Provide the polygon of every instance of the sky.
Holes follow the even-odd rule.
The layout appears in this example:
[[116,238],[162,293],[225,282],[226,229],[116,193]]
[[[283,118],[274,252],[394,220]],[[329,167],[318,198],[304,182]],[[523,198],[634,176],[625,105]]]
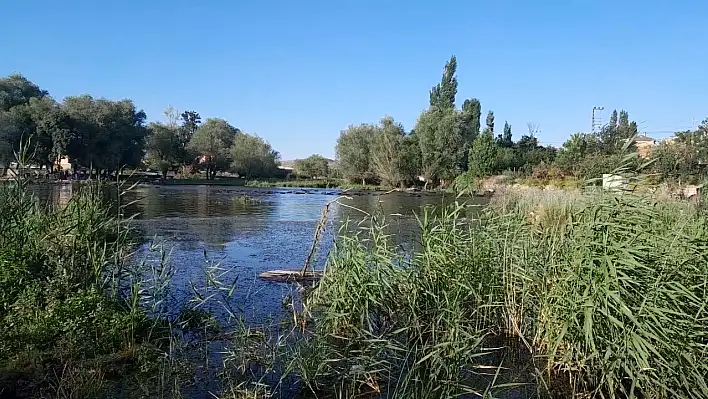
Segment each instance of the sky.
[[493,109],[498,130],[508,120],[516,138],[527,132],[527,121],[538,125],[540,142],[559,147],[571,133],[590,130],[593,106],[604,106],[603,121],[607,123],[612,108],[626,109],[642,131],[655,138],[669,137],[673,131],[687,129],[708,117],[708,2],[684,0],[560,1],[344,0],[258,1],[234,0],[65,1],[13,0],[3,3],[0,27],[0,76],[21,72],[57,99],[86,93],[115,100],[129,98],[153,120],[161,120],[167,106],[200,112],[202,118],[221,117],[240,129],[267,139],[286,161],[316,153],[333,158],[337,136],[351,124],[374,123],[389,114],[410,130],[429,102],[429,89],[440,80],[445,62],[454,54],[458,59],[458,107],[467,98],[479,98],[484,113]]

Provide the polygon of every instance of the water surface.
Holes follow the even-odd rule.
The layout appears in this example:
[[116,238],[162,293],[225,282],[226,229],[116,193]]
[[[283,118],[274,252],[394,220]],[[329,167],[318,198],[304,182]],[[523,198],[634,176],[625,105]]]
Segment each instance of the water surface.
[[[314,233],[326,204],[336,199],[329,207],[326,229],[313,260],[314,267],[322,267],[343,222],[348,221],[351,228],[370,214],[386,215],[387,229],[398,246],[410,247],[417,238],[418,222],[415,215],[421,214],[426,207],[447,205],[455,201],[455,197],[426,193],[391,193],[371,192],[343,193],[339,190],[323,189],[271,189],[236,187],[198,186],[138,186],[120,199],[125,204],[136,201],[125,208],[125,217],[134,216],[134,225],[144,233],[145,241],[138,256],[151,262],[159,262],[160,253],[149,249],[163,248],[169,255],[169,263],[176,270],[171,287],[171,306],[176,312],[193,294],[190,282],[198,286],[204,282],[205,267],[216,264],[225,269],[220,278],[230,284],[235,280],[237,288],[232,302],[241,309],[250,322],[258,323],[281,311],[283,298],[290,294],[292,289],[290,285],[261,281],[257,277],[261,272],[277,269],[298,269],[303,266],[312,245]],[[35,188],[45,201],[64,205],[77,187],[68,185],[48,185]],[[465,201],[481,203],[481,199],[468,199]]]

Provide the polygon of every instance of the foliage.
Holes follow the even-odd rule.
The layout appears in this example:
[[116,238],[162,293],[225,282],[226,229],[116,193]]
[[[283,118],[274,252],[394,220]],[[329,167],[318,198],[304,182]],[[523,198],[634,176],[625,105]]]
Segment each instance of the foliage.
[[433,87],[430,92],[430,106],[440,108],[453,108],[454,110],[458,84],[456,75],[457,64],[456,57],[453,55],[445,65],[443,75],[440,83]]
[[390,187],[397,187],[406,179],[404,161],[405,163],[405,154],[403,146],[403,142],[405,137],[405,132],[402,125],[396,122],[390,117],[384,117],[377,128],[371,144],[371,162],[372,170],[380,181],[382,185]]
[[463,146],[460,148],[459,161],[462,171],[468,171],[468,154],[471,147],[471,143],[479,136],[481,119],[481,104],[479,100],[475,98],[464,100],[459,116],[461,133],[463,137]]
[[248,178],[261,178],[274,176],[277,173],[280,160],[280,156],[278,152],[272,149],[269,143],[260,137],[244,133],[236,134],[231,151],[231,170],[241,176]]
[[201,124],[201,116],[195,111],[185,111],[180,114],[180,117],[182,122],[179,128],[179,147],[183,164],[189,164],[195,161],[196,155],[190,148],[189,144]]
[[488,127],[472,144],[469,155],[469,171],[474,176],[479,177],[483,177],[491,175],[498,163],[497,154],[497,147],[494,141],[491,130]]
[[409,182],[417,181],[418,176],[420,175],[422,166],[422,157],[418,135],[413,131],[403,138],[402,145],[401,173],[404,179]]
[[167,172],[171,170],[182,161],[180,149],[180,139],[176,128],[160,123],[151,123],[148,128],[149,131],[147,145],[147,162],[149,166],[162,172],[163,179],[167,177]]
[[314,154],[304,159],[299,159],[295,161],[295,166],[294,168],[297,175],[312,178],[327,178],[329,174],[329,163],[327,159],[318,154]]
[[[142,348],[153,353],[169,334],[162,320],[153,312],[154,318],[149,317],[144,306],[157,297],[150,297],[155,291],[143,285],[144,269],[127,261],[133,249],[136,233],[127,223],[118,217],[119,213],[105,198],[102,185],[83,185],[65,207],[46,206],[30,193],[26,182],[21,179],[17,182],[0,185],[0,330],[0,393],[11,395],[15,392],[19,397],[105,397],[110,386],[104,379],[105,371],[113,367],[117,373],[134,374],[131,363],[138,369],[149,370],[156,356],[137,357]],[[109,359],[122,357],[125,367]],[[26,153],[20,153],[19,163],[27,160]],[[6,380],[5,376],[16,376]]]
[[606,155],[612,155],[620,152],[626,141],[635,137],[639,131],[636,122],[630,122],[628,113],[623,110],[618,113],[615,109],[611,115],[610,122],[600,130],[597,136],[599,150]]
[[511,127],[506,121],[503,130],[503,134],[497,136],[496,141],[497,145],[502,148],[511,148],[514,144],[512,137],[512,132]]
[[480,187],[480,182],[479,177],[475,175],[473,171],[470,170],[461,174],[457,176],[453,182],[452,187],[453,190],[458,193],[471,194],[475,194],[479,191]]
[[459,153],[463,145],[463,139],[458,117],[458,112],[453,108],[443,108],[433,107],[421,114],[416,124],[415,131],[418,138],[421,151],[421,171],[427,183],[441,181],[451,182],[458,173],[459,167]]
[[368,124],[362,124],[357,126],[351,125],[345,130],[341,132],[336,145],[336,156],[339,163],[339,167],[344,177],[352,181],[359,181],[365,185],[367,180],[372,178],[371,153],[371,146],[373,138],[376,133],[376,126]]
[[41,89],[35,84],[20,74],[12,74],[7,77],[0,79],[0,111],[7,111],[16,106],[28,104],[32,98],[42,98],[48,95],[47,91]]
[[557,164],[566,171],[573,174],[579,174],[579,166],[584,158],[595,151],[596,145],[596,140],[594,136],[581,133],[577,133],[570,136],[559,151],[556,161]]
[[222,119],[210,118],[196,130],[188,145],[188,149],[192,151],[200,157],[199,164],[206,172],[207,179],[214,179],[218,171],[226,170],[230,166],[231,158],[231,148],[236,138],[237,134],[242,134],[239,129],[232,126],[226,121]]
[[69,97],[64,100],[63,108],[71,119],[73,137],[67,146],[67,154],[74,165],[81,166],[100,171],[113,172],[124,166],[135,168],[140,165],[144,154],[144,148],[147,131],[145,124],[146,114],[141,110],[137,110],[131,100],[112,101],[105,99],[95,99],[89,95],[74,97]]

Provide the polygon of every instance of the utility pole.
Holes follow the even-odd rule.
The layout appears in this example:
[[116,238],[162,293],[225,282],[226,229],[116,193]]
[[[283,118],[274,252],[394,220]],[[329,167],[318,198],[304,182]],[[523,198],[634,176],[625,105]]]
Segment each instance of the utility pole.
[[592,109],[591,133],[596,133],[600,131],[602,126],[602,118],[601,114],[604,109],[604,107],[600,106],[594,106]]

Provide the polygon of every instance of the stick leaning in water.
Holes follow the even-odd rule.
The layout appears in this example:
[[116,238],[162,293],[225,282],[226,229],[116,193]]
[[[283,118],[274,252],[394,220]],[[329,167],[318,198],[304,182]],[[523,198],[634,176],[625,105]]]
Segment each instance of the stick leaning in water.
[[[305,276],[307,269],[311,264],[311,260],[316,250],[317,245],[325,229],[330,205],[335,202],[342,198],[351,198],[344,196],[340,196],[326,203],[322,210],[321,216],[315,231],[312,244],[309,252],[307,256],[302,269],[300,273],[302,278]],[[347,190],[343,191],[346,192]]]

